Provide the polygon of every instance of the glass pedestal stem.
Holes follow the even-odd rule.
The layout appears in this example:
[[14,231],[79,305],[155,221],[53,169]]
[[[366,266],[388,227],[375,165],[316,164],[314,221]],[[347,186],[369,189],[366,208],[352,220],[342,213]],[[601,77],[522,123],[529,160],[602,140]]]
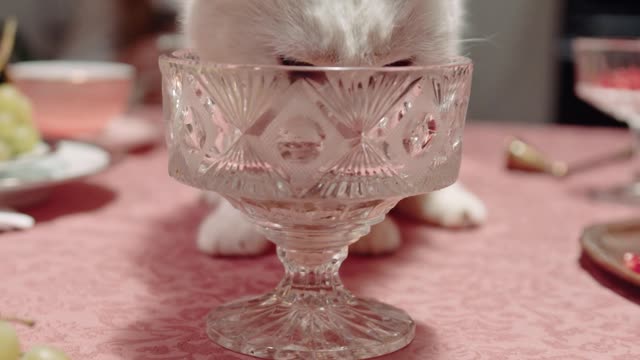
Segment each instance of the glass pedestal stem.
[[341,246],[323,248],[312,245],[320,244],[317,231],[309,235],[308,247],[285,247],[285,244],[305,244],[296,234],[297,240],[290,242],[285,240],[291,233],[279,232],[283,237],[271,240],[278,244],[278,256],[285,268],[284,278],[275,290],[266,295],[239,300],[222,306],[212,312],[207,319],[207,331],[211,339],[222,346],[234,351],[265,359],[369,359],[397,351],[410,343],[415,335],[415,323],[404,311],[373,300],[360,299],[352,295],[344,286],[339,276],[339,268],[348,255],[348,244],[353,243],[351,239],[332,242]]

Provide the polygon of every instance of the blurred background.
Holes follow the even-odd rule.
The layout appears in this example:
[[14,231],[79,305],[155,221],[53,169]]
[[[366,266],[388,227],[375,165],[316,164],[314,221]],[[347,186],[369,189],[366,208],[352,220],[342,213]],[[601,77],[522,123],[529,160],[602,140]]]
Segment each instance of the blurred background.
[[574,93],[574,69],[570,43],[572,38],[583,36],[606,37],[640,37],[640,0],[469,0],[470,27],[468,37],[482,40],[471,42],[468,47],[469,53],[476,63],[477,73],[470,112],[474,119],[501,121],[542,122],[588,125],[623,126],[577,98]]
[[[536,123],[549,122],[569,124],[620,126],[617,122],[577,99],[573,90],[573,64],[569,43],[571,38],[578,36],[611,36],[640,37],[640,0],[469,0],[469,22],[467,52],[475,61],[477,69],[470,114],[474,120],[505,121]],[[158,94],[152,90],[156,88],[157,75],[156,62],[158,54],[176,45],[176,38],[169,35],[176,32],[176,4],[170,0],[0,0],[0,16],[17,15],[21,23],[15,60],[63,58],[113,60],[129,62],[138,68],[141,80],[146,86],[145,102],[159,102]]]

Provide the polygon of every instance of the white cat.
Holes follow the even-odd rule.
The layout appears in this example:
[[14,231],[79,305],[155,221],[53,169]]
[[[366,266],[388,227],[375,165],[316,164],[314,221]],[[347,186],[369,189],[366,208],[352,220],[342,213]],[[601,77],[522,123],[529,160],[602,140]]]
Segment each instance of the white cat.
[[[187,41],[199,54],[203,60],[224,63],[310,65],[321,66],[402,66],[437,62],[458,53],[463,22],[463,0],[187,0],[183,17],[183,26]],[[448,189],[408,199],[399,204],[396,211],[418,220],[449,227],[479,226],[486,219],[486,209],[479,200],[457,183]],[[220,204],[202,224],[198,238],[198,245],[201,250],[213,255],[255,255],[266,251],[268,244],[253,228],[243,216],[226,203],[219,203],[216,196],[208,195],[211,202]],[[400,244],[400,232],[394,220],[389,218],[373,228],[370,234],[351,247],[353,252],[377,254],[394,251]]]

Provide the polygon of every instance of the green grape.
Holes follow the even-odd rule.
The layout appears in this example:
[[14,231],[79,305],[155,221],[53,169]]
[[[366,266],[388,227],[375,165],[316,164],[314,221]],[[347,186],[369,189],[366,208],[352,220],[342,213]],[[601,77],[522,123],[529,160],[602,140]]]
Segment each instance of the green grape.
[[0,134],[4,134],[5,133],[10,132],[13,127],[15,122],[15,118],[11,113],[7,111],[3,111],[1,107],[0,109]]
[[42,346],[38,346],[33,348],[28,352],[24,354],[20,360],[71,360],[64,353],[56,349],[49,347]]
[[31,151],[40,141],[40,136],[32,121],[32,115],[31,106],[27,98],[11,85],[3,83],[0,87],[0,161],[8,159]]
[[11,159],[13,155],[13,153],[11,149],[8,144],[7,145],[4,141],[0,141],[0,161],[6,161]]
[[20,349],[20,345],[17,334],[15,330],[9,323],[0,320],[0,360],[18,360],[21,352]]
[[20,123],[31,123],[32,114],[31,105],[26,97],[19,92],[16,88],[8,84],[0,84],[0,112],[6,112],[12,114],[15,120]]
[[38,143],[40,139],[36,130],[32,127],[23,125],[19,125],[4,139],[9,148],[11,149],[14,155],[19,155],[31,151]]

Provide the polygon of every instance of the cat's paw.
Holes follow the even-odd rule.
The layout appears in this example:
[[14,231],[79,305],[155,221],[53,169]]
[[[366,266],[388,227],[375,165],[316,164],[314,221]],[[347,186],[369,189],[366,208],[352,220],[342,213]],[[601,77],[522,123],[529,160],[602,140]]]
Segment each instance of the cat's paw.
[[350,252],[363,255],[381,255],[394,252],[401,246],[401,234],[397,223],[392,218],[387,217],[384,221],[372,227],[371,232],[350,247]]
[[263,254],[270,248],[270,244],[242,214],[226,201],[223,201],[212,213],[207,216],[200,226],[197,238],[197,246],[199,250],[207,254],[215,256],[254,256]]
[[439,191],[428,194],[405,199],[399,203],[395,210],[403,215],[416,220],[451,228],[475,227],[484,224],[487,218],[487,210],[483,202],[461,185],[456,183],[452,186]]

